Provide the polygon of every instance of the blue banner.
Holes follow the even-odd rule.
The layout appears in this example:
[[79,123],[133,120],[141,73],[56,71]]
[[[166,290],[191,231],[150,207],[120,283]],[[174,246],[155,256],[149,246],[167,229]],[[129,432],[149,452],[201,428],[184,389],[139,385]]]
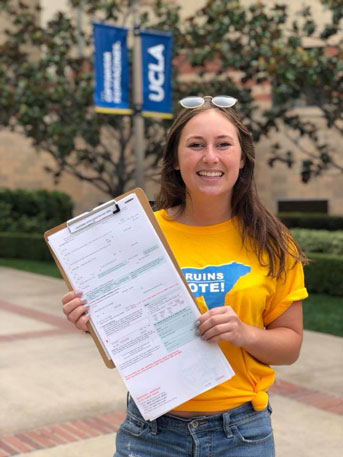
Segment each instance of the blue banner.
[[159,117],[166,118],[172,118],[171,83],[172,36],[170,33],[150,31],[140,31],[142,64],[142,88],[143,94],[142,112],[143,116]]
[[127,43],[127,29],[108,25],[100,23],[93,23],[94,52],[95,86],[94,93],[95,111],[105,113],[131,114],[132,110],[129,107],[129,73]]

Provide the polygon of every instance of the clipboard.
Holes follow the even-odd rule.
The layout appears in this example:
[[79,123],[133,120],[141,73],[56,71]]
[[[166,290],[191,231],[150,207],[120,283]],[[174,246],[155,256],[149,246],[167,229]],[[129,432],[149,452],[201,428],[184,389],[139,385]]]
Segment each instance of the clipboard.
[[[120,202],[130,195],[135,194],[139,202],[156,233],[160,239],[177,272],[197,307],[198,305],[192,294],[188,285],[174,256],[166,240],[162,231],[159,226],[145,194],[141,188],[136,188],[119,196],[114,199],[96,207],[91,210],[76,217],[49,230],[44,233],[44,239],[59,270],[69,290],[73,289],[68,277],[50,245],[48,240],[50,236],[59,231],[68,228],[71,234],[79,230],[83,230],[106,217],[111,216],[115,218],[116,214],[120,214]],[[89,321],[87,327],[89,332],[92,337],[105,364],[109,368],[114,368],[115,366],[111,358],[109,359],[101,342],[96,332]]]

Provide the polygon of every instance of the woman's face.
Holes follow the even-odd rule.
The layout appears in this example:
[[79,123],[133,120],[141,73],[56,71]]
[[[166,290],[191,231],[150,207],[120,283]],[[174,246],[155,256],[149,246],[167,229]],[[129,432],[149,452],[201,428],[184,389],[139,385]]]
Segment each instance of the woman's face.
[[244,165],[240,144],[235,126],[223,115],[216,110],[212,109],[202,112],[193,117],[185,126],[182,131],[179,142],[176,169],[179,169],[187,190],[192,199],[208,197],[225,197],[231,201],[232,190],[238,177],[239,171]]

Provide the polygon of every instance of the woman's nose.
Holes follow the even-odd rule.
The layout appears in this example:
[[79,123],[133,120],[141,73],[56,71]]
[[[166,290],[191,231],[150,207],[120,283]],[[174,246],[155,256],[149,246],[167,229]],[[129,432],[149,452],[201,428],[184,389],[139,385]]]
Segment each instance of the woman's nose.
[[215,149],[213,146],[209,145],[204,151],[204,153],[202,159],[205,163],[217,163],[218,161],[218,157]]

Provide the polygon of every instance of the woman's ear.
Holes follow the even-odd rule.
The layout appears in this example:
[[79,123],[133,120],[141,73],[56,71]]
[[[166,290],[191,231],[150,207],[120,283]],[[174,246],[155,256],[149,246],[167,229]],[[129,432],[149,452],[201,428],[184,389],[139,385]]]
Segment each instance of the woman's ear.
[[241,159],[239,163],[239,169],[242,170],[240,169],[244,168],[245,163],[246,155],[242,150],[241,148]]

